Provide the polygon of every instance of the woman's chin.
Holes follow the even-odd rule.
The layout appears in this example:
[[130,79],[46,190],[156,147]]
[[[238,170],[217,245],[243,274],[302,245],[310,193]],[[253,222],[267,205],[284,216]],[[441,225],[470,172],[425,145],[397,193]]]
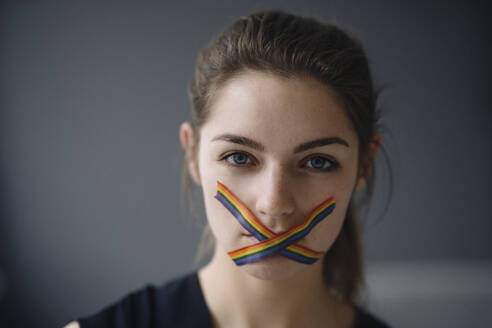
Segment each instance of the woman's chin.
[[252,263],[239,266],[239,269],[256,278],[264,280],[284,280],[289,279],[311,266],[289,260],[285,257],[278,255],[274,255],[265,259]]

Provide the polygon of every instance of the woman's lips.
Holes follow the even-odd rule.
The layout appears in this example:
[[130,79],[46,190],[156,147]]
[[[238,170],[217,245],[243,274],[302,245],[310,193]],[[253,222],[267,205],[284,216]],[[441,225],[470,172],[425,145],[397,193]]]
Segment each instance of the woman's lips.
[[[241,236],[245,238],[250,239],[255,242],[258,242],[257,238],[252,235],[253,234],[247,233],[241,233]],[[304,241],[306,237],[301,238],[298,242],[297,240],[296,244],[300,244],[298,243]]]
[[248,241],[252,244],[258,242],[258,241],[252,234],[248,233],[242,233],[241,236],[246,239],[251,241]]

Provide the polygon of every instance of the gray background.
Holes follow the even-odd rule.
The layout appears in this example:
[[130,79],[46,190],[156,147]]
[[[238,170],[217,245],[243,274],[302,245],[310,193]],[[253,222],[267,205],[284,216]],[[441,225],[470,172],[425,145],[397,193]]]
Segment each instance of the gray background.
[[379,172],[374,203],[362,220],[369,274],[367,300],[374,312],[396,326],[433,326],[447,318],[456,326],[474,319],[481,327],[491,303],[492,219],[487,207],[492,199],[492,123],[490,91],[491,66],[490,27],[486,1],[343,1],[257,1],[181,2],[21,1],[3,1],[1,6],[0,101],[0,218],[0,327],[59,327],[70,319],[90,313],[148,283],[159,284],[191,269],[203,219],[189,219],[189,212],[180,210],[180,179],[182,156],[178,140],[179,123],[190,117],[186,89],[192,75],[197,52],[223,28],[248,10],[276,8],[321,16],[357,34],[367,49],[377,86],[386,86],[379,103],[384,110],[385,140],[395,177],[391,203],[383,218],[388,186],[383,161],[378,161]]

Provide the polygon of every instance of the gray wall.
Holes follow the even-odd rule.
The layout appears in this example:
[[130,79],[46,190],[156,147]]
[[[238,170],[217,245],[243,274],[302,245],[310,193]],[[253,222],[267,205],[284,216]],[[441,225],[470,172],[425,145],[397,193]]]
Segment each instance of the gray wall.
[[168,3],[61,1],[11,1],[2,2],[0,22],[0,135],[0,257],[0,326],[59,326],[70,319],[94,311],[146,283],[159,283],[191,269],[200,231],[200,222],[187,219],[189,213],[179,210],[179,190],[182,156],[178,141],[178,124],[190,116],[186,88],[191,78],[197,51],[236,17],[252,9],[279,8],[301,13],[312,13],[336,22],[357,34],[367,48],[377,85],[386,87],[380,99],[388,132],[384,135],[395,177],[392,200],[385,216],[381,218],[388,188],[381,160],[374,204],[363,220],[368,263],[417,261],[492,260],[492,219],[487,207],[492,199],[492,117],[490,107],[491,52],[486,2],[444,1],[439,2],[351,1],[223,1],[212,4],[201,1]]

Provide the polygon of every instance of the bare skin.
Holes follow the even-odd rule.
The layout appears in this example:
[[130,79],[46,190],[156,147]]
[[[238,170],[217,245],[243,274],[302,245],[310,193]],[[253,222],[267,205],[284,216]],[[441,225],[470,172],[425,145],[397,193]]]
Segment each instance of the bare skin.
[[[274,281],[260,280],[241,271],[221,250],[217,249],[213,261],[199,272],[199,278],[207,305],[212,316],[214,327],[280,327],[351,327],[354,314],[352,308],[336,300],[321,279],[309,280],[309,275],[301,274],[286,280]],[[315,276],[321,278],[321,262],[307,268]]]
[[[226,184],[264,224],[277,233],[282,232],[304,220],[311,209],[330,195],[334,195],[337,202],[336,210],[299,243],[314,250],[327,251],[338,236],[352,193],[366,185],[366,178],[358,173],[358,139],[333,92],[317,81],[306,77],[285,79],[266,73],[250,71],[242,74],[224,86],[214,98],[210,116],[201,129],[198,155],[193,153],[193,129],[189,123],[183,123],[180,132],[181,143],[187,155],[189,172],[195,182],[202,188],[208,220],[216,240],[216,247],[212,261],[199,272],[199,280],[215,327],[351,327],[354,319],[354,311],[352,307],[339,301],[323,282],[321,260],[312,265],[300,264],[280,256],[274,256],[256,263],[237,267],[226,253],[251,244],[251,237],[244,237],[244,231],[224,208],[214,198],[217,179]],[[320,145],[297,154],[295,150],[297,145],[329,136],[337,136],[346,141],[348,145],[332,144]],[[226,140],[217,141],[218,136],[230,133],[248,138],[262,146],[257,147]],[[379,149],[379,136],[375,136],[376,141],[371,149],[374,157]],[[340,169],[328,170],[334,166],[327,158],[337,160]],[[317,169],[323,162],[328,169]],[[310,155],[318,159],[310,163]]]

